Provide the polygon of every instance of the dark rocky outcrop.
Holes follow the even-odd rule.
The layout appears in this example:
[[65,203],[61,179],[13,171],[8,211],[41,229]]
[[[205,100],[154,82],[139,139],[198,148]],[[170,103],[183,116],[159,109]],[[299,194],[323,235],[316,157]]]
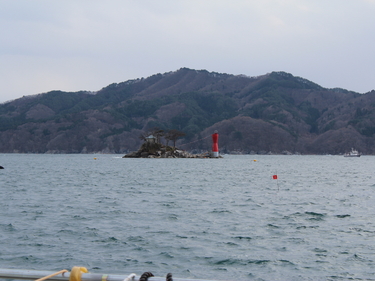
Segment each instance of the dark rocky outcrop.
[[207,152],[199,154],[193,154],[170,146],[166,146],[159,143],[154,143],[144,142],[140,148],[136,151],[127,154],[122,158],[211,158],[211,153]]

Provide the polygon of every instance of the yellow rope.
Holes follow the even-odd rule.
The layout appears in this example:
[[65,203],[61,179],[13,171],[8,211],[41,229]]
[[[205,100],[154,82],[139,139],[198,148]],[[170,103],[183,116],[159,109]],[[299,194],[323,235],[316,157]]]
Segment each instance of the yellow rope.
[[50,278],[59,274],[66,272],[68,272],[68,270],[64,270],[66,269],[62,270],[53,274],[46,276],[36,280],[34,281],[42,281]]
[[76,266],[72,268],[70,275],[69,281],[81,281],[81,277],[82,273],[86,273],[89,271],[84,267],[78,267]]

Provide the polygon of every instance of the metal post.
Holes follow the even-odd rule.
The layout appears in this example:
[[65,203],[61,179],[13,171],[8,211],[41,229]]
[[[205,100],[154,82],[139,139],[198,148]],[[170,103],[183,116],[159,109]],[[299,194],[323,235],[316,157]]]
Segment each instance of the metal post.
[[[29,280],[34,280],[53,274],[54,272],[48,271],[30,270],[8,269],[0,269],[0,278],[6,279]],[[102,274],[82,273],[81,277],[81,281],[124,281],[129,275],[122,275]],[[48,279],[48,280],[53,281],[69,281],[70,272],[64,272],[66,273],[59,274]],[[174,281],[218,281],[216,280],[191,279],[179,278],[173,278]],[[164,281],[167,279],[164,277],[150,277],[147,281]],[[134,281],[139,281],[140,275],[134,278]]]

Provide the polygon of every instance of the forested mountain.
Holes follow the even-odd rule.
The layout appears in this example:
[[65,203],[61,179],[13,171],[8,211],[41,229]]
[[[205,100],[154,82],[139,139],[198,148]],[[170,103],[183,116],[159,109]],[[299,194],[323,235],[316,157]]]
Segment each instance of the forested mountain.
[[71,92],[53,91],[42,94],[20,98],[0,105],[0,152],[39,153],[88,153],[92,152],[115,153],[125,153],[138,148],[142,141],[139,136],[148,130],[157,127],[166,131],[174,129],[184,132],[186,136],[178,141],[178,147],[188,150],[210,150],[211,142],[209,136],[217,129],[220,135],[219,144],[220,152],[265,153],[281,153],[285,152],[309,154],[341,154],[354,147],[366,154],[375,154],[375,91],[364,94],[352,92],[342,89],[326,89],[308,80],[283,72],[276,72],[256,77],[249,77],[182,68],[178,71],[154,75],[150,77],[112,84],[95,93],[87,92]]

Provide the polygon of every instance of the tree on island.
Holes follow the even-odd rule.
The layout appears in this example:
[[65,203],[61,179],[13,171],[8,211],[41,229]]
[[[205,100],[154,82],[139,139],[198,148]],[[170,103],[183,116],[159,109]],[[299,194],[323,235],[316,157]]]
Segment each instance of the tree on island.
[[161,137],[163,137],[165,135],[164,130],[161,129],[157,127],[154,128],[150,130],[151,134],[155,137],[157,143],[161,143]]
[[167,142],[167,147],[168,145],[169,140],[173,141],[173,147],[176,148],[176,143],[177,139],[186,135],[185,133],[174,129],[173,129],[169,131],[164,136]]
[[139,137],[141,140],[146,141],[147,141],[147,138],[152,135],[153,137],[154,135],[155,141],[156,143],[161,144],[161,137],[163,137],[165,135],[163,130],[157,127],[151,129],[146,132],[142,133]]
[[155,143],[157,144],[161,144],[161,138],[164,137],[166,141],[166,146],[168,146],[169,142],[169,141],[173,141],[173,147],[176,148],[176,141],[180,138],[186,135],[184,132],[174,129],[170,130],[167,132],[157,127],[155,127],[141,134],[139,137],[141,139],[145,142],[147,142],[148,137],[152,135],[155,139]]

